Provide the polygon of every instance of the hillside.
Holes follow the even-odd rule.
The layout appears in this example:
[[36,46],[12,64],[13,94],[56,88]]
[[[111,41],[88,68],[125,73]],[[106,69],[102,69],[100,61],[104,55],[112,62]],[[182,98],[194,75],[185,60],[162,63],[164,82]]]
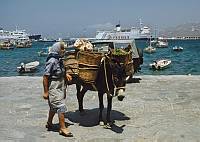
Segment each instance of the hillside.
[[182,24],[175,27],[171,27],[159,32],[159,36],[170,37],[179,37],[194,36],[199,36],[200,38],[200,23],[185,23],[187,24]]

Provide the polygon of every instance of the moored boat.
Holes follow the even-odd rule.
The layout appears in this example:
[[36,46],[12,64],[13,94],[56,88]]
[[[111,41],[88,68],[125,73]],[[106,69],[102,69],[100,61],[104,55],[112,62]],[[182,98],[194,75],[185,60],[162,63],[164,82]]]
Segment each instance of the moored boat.
[[156,48],[152,47],[153,46],[149,46],[143,49],[145,50],[142,50],[146,53],[155,53],[156,52]]
[[21,73],[25,73],[34,72],[37,68],[38,65],[39,67],[39,62],[37,61],[33,61],[35,62],[26,63],[28,64],[21,63],[21,65],[17,67],[17,72]]
[[134,27],[122,29],[121,28],[120,24],[117,24],[114,30],[109,30],[97,31],[96,35],[96,39],[105,40],[120,40],[133,39],[142,40],[146,39],[145,40],[149,38],[150,34],[150,28],[146,26],[144,26],[140,18],[140,26],[138,27]]
[[155,70],[161,70],[166,68],[171,64],[171,60],[167,59],[159,59],[161,60],[157,60],[150,64],[149,63],[150,68],[154,69]]
[[179,46],[174,46],[173,49],[175,51],[182,51],[183,49],[184,48],[180,46],[178,47]]
[[168,47],[168,42],[165,40],[158,40],[156,44],[156,47],[160,48],[164,48]]
[[29,40],[25,40],[27,39],[23,40],[18,40],[15,45],[17,48],[30,48],[32,46],[32,42]]
[[5,50],[14,49],[14,48],[13,44],[9,41],[4,41],[0,42],[0,49]]
[[150,35],[150,39],[149,43],[150,45],[148,47],[144,48],[144,52],[147,53],[152,53],[156,52],[156,48],[152,47],[151,43],[152,45],[151,37]]

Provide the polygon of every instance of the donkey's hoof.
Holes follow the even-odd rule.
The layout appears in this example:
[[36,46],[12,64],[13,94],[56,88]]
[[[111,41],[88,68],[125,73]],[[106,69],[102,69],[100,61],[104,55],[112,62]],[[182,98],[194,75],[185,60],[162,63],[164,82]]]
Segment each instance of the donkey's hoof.
[[104,122],[102,121],[100,121],[99,124],[100,126],[104,126]]
[[114,121],[110,122],[109,122],[104,125],[104,128],[109,129],[111,129],[114,123]]
[[112,124],[108,123],[104,125],[104,128],[107,129],[111,129],[112,128]]

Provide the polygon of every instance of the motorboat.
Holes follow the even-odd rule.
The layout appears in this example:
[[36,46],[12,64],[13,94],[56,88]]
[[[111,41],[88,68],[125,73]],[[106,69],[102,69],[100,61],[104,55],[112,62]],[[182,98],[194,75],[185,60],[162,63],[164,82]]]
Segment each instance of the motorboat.
[[173,49],[175,51],[182,51],[183,49],[183,47],[179,46],[174,46]]
[[156,47],[160,48],[164,48],[168,47],[168,42],[165,40],[158,40],[156,44]]
[[21,64],[21,65],[17,67],[17,72],[22,73],[27,73],[36,71],[37,67],[38,65],[39,67],[39,61],[33,61],[35,62],[30,62],[26,64],[22,63]]
[[142,50],[146,53],[155,53],[156,52],[156,48],[152,47],[153,46],[149,46],[143,49],[145,50]]
[[166,68],[171,64],[171,60],[167,59],[160,59],[153,62],[154,63],[149,64],[150,68],[154,69],[155,70],[161,70]]

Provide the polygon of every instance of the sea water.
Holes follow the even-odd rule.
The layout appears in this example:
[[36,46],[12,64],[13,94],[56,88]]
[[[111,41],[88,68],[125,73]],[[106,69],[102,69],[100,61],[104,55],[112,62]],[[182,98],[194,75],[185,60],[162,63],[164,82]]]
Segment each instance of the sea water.
[[[139,75],[189,75],[187,74],[196,75],[200,75],[200,40],[171,40],[170,39],[168,48],[157,48],[156,52],[152,54],[149,54],[143,53],[144,57],[144,62],[142,66],[141,67],[141,71],[136,74]],[[31,48],[16,48],[12,50],[0,50],[0,77],[7,76],[42,76],[44,69],[44,68],[46,57],[42,57],[38,56],[38,52],[42,50],[42,48],[44,48],[52,45],[54,43],[52,42],[33,42],[33,44]],[[31,73],[19,74],[16,70],[17,66],[20,66],[21,61],[22,62],[27,63],[32,61],[36,61],[36,60],[40,62],[40,64],[36,71],[37,72]],[[170,59],[172,62],[169,67],[163,70],[157,71],[152,70],[149,68],[149,64],[158,59],[163,59],[161,58]],[[143,49],[148,46],[148,42],[146,41],[136,41],[136,46],[139,48]],[[183,51],[178,52],[171,50],[175,46],[180,46],[184,48]]]

